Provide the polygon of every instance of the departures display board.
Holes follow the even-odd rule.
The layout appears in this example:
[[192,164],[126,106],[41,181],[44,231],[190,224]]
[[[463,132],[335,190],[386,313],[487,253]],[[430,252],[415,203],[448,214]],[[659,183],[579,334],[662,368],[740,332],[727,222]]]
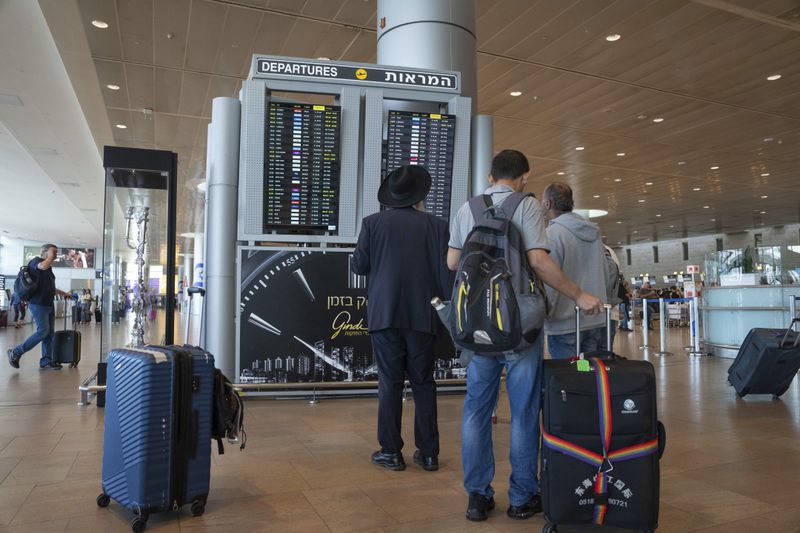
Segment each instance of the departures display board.
[[314,230],[336,234],[338,226],[340,170],[340,126],[341,110],[339,106],[270,102],[266,111],[264,174],[264,232],[277,231]]
[[401,165],[418,165],[427,169],[432,178],[431,189],[425,201],[426,211],[448,222],[450,214],[455,136],[455,116],[449,115],[390,110],[388,117],[387,144],[387,174]]

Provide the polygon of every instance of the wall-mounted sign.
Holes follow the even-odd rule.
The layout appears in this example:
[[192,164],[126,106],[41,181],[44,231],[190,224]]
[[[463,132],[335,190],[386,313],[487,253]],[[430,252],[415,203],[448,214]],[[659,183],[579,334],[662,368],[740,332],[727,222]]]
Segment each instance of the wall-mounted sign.
[[285,77],[295,80],[302,78],[315,81],[342,83],[428,88],[434,90],[443,90],[459,93],[459,75],[454,73],[396,67],[361,66],[355,63],[333,63],[326,61],[301,60],[267,56],[256,56],[251,71],[251,79]]
[[[55,260],[51,266],[55,268],[94,268],[94,258],[95,250],[91,248],[74,248],[58,246],[58,253]],[[24,264],[29,263],[32,259],[41,255],[41,246],[24,246]]]
[[699,274],[700,272],[700,266],[698,265],[687,265],[686,270],[687,273],[692,274]]

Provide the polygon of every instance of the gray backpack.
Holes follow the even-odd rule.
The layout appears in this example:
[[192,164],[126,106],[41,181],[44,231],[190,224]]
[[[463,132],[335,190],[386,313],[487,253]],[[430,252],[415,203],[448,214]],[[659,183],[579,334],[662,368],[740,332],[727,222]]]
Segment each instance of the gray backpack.
[[454,341],[459,347],[485,355],[500,356],[507,352],[525,349],[535,341],[547,313],[546,294],[542,283],[537,278],[527,259],[521,232],[511,221],[513,214],[525,197],[534,195],[515,192],[509,195],[500,206],[494,206],[490,195],[482,195],[470,199],[469,204],[475,223],[465,241],[453,289],[449,328]]

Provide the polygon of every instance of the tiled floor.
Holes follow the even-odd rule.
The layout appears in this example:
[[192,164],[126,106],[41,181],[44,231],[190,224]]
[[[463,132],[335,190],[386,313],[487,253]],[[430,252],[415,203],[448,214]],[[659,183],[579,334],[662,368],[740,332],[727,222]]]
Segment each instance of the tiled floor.
[[[462,489],[459,450],[459,425],[462,396],[450,395],[439,398],[442,450],[440,471],[431,474],[413,466],[397,474],[374,468],[368,456],[376,447],[374,432],[376,399],[328,400],[312,406],[304,401],[247,401],[246,414],[249,443],[244,453],[230,447],[222,457],[214,452],[210,498],[205,516],[193,519],[188,512],[151,517],[147,531],[404,532],[539,531],[543,522],[539,516],[519,523],[505,517],[508,464],[508,407],[502,402],[496,433],[498,508],[485,524],[470,524],[462,516],[467,501]],[[729,360],[711,358],[689,359],[681,349],[687,342],[686,329],[670,331],[669,342],[677,355],[667,358],[651,357],[658,374],[660,417],[667,426],[668,444],[662,463],[660,532],[800,532],[800,392],[796,383],[780,402],[755,397],[738,401],[724,379]],[[38,354],[26,355],[19,372],[0,364],[0,532],[129,531],[129,514],[114,503],[107,509],[99,509],[94,502],[99,490],[103,422],[101,409],[76,407],[78,383],[94,370],[100,327],[83,325],[84,360],[78,369],[40,372],[36,367]],[[618,352],[641,358],[639,336],[622,334]],[[0,329],[1,353],[31,331]],[[407,443],[414,443],[409,419],[404,436]],[[406,449],[407,460],[414,449]]]

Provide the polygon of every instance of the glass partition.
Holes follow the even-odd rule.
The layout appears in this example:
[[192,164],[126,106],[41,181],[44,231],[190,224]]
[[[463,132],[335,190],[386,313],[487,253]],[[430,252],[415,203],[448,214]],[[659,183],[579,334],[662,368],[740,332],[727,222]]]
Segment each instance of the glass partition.
[[710,286],[747,286],[770,285],[791,285],[800,283],[800,246],[794,245],[784,245],[780,246],[760,246],[755,248],[733,249],[706,254],[705,261],[706,283]]

